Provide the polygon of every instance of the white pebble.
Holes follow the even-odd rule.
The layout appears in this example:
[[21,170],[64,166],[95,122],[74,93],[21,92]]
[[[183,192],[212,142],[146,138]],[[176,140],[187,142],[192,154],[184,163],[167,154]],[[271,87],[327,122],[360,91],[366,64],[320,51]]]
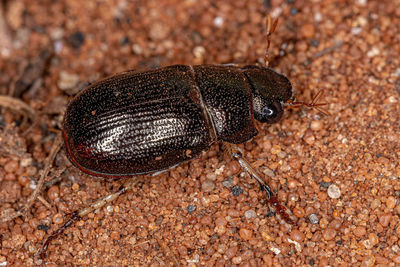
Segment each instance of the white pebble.
[[256,218],[257,217],[257,213],[253,210],[247,210],[244,215],[246,215],[244,216],[248,219],[252,218]]
[[221,27],[223,25],[224,21],[224,19],[222,17],[218,16],[214,18],[213,22],[216,27]]
[[341,194],[340,190],[338,186],[334,184],[331,184],[328,189],[328,196],[331,198],[335,199],[339,198]]

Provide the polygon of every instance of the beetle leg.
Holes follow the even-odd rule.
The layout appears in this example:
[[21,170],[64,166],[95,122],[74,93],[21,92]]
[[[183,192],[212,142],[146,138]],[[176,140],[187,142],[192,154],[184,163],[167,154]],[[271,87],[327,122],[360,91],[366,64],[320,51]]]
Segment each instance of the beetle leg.
[[272,196],[272,191],[267,183],[257,171],[244,159],[240,150],[235,146],[233,150],[232,151],[232,155],[235,160],[237,160],[240,165],[245,172],[246,172],[249,177],[257,181],[260,186],[261,190],[266,192],[269,200]]
[[70,215],[70,219],[62,226],[58,229],[45,240],[43,244],[42,248],[40,252],[41,257],[43,258],[45,254],[49,244],[60,235],[71,225],[76,221],[80,219],[84,216],[92,212],[93,211],[101,208],[107,204],[112,202],[118,198],[122,194],[123,194],[134,186],[137,182],[137,177],[133,177],[125,182],[119,189],[118,191],[98,200],[86,207],[82,209],[74,211]]
[[233,158],[238,161],[243,170],[246,172],[249,177],[255,180],[259,183],[261,191],[265,191],[267,195],[268,201],[273,208],[274,208],[276,213],[286,222],[292,225],[296,223],[290,218],[287,208],[281,204],[275,195],[272,191],[268,184],[260,173],[253,168],[250,163],[245,160],[239,147],[232,144],[224,143],[225,148],[229,151]]

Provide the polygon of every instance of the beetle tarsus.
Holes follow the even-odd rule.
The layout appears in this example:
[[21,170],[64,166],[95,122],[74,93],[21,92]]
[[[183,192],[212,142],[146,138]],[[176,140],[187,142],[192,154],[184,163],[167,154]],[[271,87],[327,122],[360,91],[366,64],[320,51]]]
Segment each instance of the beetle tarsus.
[[46,254],[47,249],[52,240],[54,240],[65,231],[68,227],[81,218],[78,211],[75,211],[70,214],[70,218],[64,225],[59,228],[52,234],[46,239],[42,246],[42,250],[41,248],[40,253],[41,258],[44,258]]

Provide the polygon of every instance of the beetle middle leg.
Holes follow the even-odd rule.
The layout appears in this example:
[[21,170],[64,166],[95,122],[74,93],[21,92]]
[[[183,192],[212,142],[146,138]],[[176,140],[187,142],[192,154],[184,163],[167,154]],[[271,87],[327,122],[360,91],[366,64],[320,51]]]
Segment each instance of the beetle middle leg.
[[138,177],[136,176],[129,179],[120,187],[118,191],[98,200],[86,207],[71,213],[69,220],[46,239],[43,244],[40,254],[43,257],[45,254],[49,244],[60,235],[71,225],[75,222],[80,219],[84,216],[94,211],[103,207],[107,204],[112,202],[118,198],[118,197],[126,192],[132,188],[136,185],[138,181]]
[[257,181],[260,187],[261,191],[266,192],[269,204],[274,208],[276,213],[286,222],[290,224],[294,225],[295,223],[288,213],[288,209],[280,203],[276,196],[272,191],[268,184],[260,173],[252,167],[250,163],[247,162],[243,156],[241,151],[238,146],[228,143],[224,143],[224,147],[234,159],[238,161],[239,164],[249,177]]

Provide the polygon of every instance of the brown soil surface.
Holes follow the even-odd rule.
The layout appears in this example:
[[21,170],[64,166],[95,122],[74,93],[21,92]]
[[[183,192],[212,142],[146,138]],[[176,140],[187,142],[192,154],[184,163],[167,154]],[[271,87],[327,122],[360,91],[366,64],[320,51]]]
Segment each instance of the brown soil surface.
[[247,159],[267,177],[272,188],[297,218],[297,225],[287,225],[269,213],[269,208],[256,183],[248,178],[222,151],[222,147],[216,144],[199,158],[155,177],[143,177],[142,182],[112,203],[80,219],[49,245],[46,257],[42,259],[37,255],[46,237],[66,222],[69,213],[117,190],[124,181],[107,181],[85,175],[70,164],[62,147],[55,159],[38,198],[24,216],[0,222],[0,266],[59,266],[63,265],[100,266],[354,266],[400,266],[400,44],[400,1],[335,1],[273,0],[269,1],[159,0],[99,0],[93,1],[71,0],[10,0],[0,2],[0,94],[13,97],[1,101],[0,124],[0,213],[2,220],[11,213],[22,209],[35,188],[60,127],[63,112],[68,102],[87,83],[128,69],[145,69],[176,64],[254,63],[263,58],[266,45],[264,20],[267,13],[280,19],[270,47],[271,66],[287,76],[293,84],[299,100],[309,101],[319,90],[323,90],[329,116],[306,108],[287,110],[282,120],[274,125],[258,125],[261,134],[241,146]]

